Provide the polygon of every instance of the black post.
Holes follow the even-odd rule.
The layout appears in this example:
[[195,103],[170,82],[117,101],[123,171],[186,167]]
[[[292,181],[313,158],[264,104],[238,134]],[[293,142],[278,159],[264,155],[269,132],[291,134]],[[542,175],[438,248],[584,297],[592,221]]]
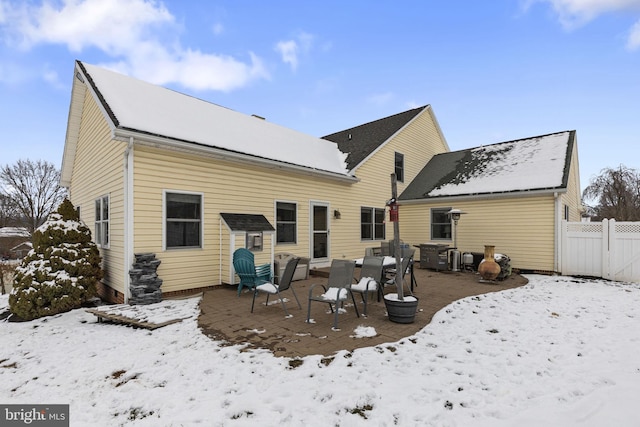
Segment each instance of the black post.
[[[400,241],[399,222],[399,211],[394,222],[394,249],[396,264],[396,271],[395,282],[397,290],[398,299],[403,302],[403,299],[402,268]],[[397,203],[397,178],[395,173],[391,173],[392,199],[393,203]]]

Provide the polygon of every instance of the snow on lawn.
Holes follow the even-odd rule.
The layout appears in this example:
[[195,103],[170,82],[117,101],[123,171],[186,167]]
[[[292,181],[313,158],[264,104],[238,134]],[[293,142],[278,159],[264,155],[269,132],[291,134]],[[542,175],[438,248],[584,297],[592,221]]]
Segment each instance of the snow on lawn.
[[[637,426],[640,418],[640,326],[640,285],[531,275],[529,284],[517,289],[462,299],[449,305],[434,316],[432,323],[415,335],[394,343],[337,354],[330,364],[319,355],[305,357],[300,365],[262,350],[240,351],[242,346],[225,347],[201,334],[197,326],[198,299],[179,301],[179,315],[189,319],[152,331],[97,322],[94,316],[80,310],[26,323],[1,323],[0,328],[0,403],[70,403],[71,426],[204,426],[295,425],[318,426],[336,425],[469,426]],[[7,305],[3,295],[0,305]]]

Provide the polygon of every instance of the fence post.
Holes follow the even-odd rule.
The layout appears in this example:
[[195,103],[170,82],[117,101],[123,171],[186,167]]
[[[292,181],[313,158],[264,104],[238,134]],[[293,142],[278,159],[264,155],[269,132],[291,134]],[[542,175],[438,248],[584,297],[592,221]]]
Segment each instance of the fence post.
[[607,243],[608,255],[608,274],[607,279],[611,280],[615,280],[616,272],[616,243],[616,223],[615,219],[610,219],[608,225],[608,239]]
[[610,268],[609,245],[609,220],[605,218],[602,221],[602,237],[601,242],[602,252],[601,256],[602,268],[601,277],[609,279],[610,273]]

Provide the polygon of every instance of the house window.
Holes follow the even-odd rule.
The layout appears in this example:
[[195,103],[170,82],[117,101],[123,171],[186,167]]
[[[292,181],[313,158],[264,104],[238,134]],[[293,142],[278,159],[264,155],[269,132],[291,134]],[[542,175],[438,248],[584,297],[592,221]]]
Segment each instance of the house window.
[[445,208],[437,208],[431,209],[431,240],[451,240],[451,220],[448,214],[448,212],[452,209],[449,207]]
[[396,178],[398,182],[404,182],[404,155],[400,153],[396,152],[395,155],[395,170]]
[[569,211],[569,207],[568,205],[564,205],[564,219],[567,221],[569,221],[569,215],[570,215]]
[[276,238],[277,244],[293,244],[297,243],[297,206],[295,203],[281,202],[276,202],[276,231],[277,235]]
[[361,210],[361,240],[385,240],[385,209],[362,207]]
[[202,247],[202,195],[198,194],[166,192],[165,197],[166,240],[166,248],[197,248]]
[[96,244],[100,247],[107,248],[109,247],[109,196],[105,195],[95,200],[95,225],[94,236]]

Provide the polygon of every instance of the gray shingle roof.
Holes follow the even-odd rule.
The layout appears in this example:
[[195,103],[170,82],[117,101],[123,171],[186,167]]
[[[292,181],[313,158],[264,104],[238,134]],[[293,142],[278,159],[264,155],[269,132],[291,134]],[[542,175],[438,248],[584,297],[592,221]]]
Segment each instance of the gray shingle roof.
[[254,214],[221,213],[222,218],[232,231],[275,231],[274,227],[269,222],[264,215]]
[[484,146],[458,151],[439,154],[433,157],[399,196],[399,200],[414,200],[449,197],[504,193],[512,193],[547,190],[552,191],[567,188],[571,158],[575,143],[575,130],[556,133]]
[[377,148],[386,141],[427,107],[428,105],[420,107],[367,123],[322,137],[324,139],[337,143],[339,150],[349,155],[346,160],[348,169],[352,170]]

